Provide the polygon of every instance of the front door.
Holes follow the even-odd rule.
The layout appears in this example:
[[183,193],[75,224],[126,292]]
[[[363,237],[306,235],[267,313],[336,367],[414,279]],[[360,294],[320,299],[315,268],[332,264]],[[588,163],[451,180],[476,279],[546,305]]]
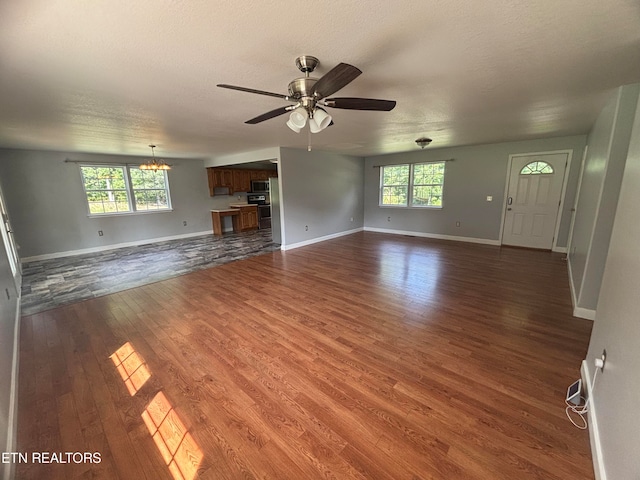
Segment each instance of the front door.
[[516,246],[552,250],[565,172],[568,159],[568,153],[556,153],[519,156],[513,156],[511,162],[506,209],[503,232],[502,244]]

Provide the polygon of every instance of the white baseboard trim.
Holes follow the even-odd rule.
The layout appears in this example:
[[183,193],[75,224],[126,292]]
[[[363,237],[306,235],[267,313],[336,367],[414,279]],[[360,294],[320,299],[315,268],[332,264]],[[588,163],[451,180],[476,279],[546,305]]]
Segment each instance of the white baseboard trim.
[[570,256],[567,261],[569,281],[570,287],[571,297],[573,308],[573,316],[589,320],[595,320],[596,316],[596,310],[593,310],[577,306],[577,294],[573,280],[571,261]]
[[133,241],[90,248],[45,254],[22,258],[21,263],[58,258],[92,253],[133,246],[137,246],[152,243],[156,243],[165,241],[181,239],[212,234],[212,230],[198,232],[162,237]]
[[580,318],[581,318],[594,321],[596,318],[596,310],[593,310],[580,307],[574,307],[573,312],[573,316]]
[[484,239],[480,238],[456,236],[409,231],[382,228],[370,227],[364,227],[364,231],[367,231],[383,233],[412,236],[429,238],[447,240],[457,241],[480,244],[493,245],[497,246],[501,245],[499,240]]
[[560,247],[556,246],[552,248],[553,253],[554,252],[561,253],[567,253],[567,247]]
[[[10,400],[8,414],[6,446],[5,451],[9,452],[13,452],[17,451],[17,413],[18,391],[19,359],[19,348],[21,308],[20,305],[22,295],[18,295],[14,325],[14,337],[13,346],[12,367],[10,389]],[[14,464],[10,462],[4,465],[2,478],[10,479],[13,478]]]
[[280,250],[285,251],[313,244],[318,243],[336,238],[343,236],[350,235],[364,230],[362,227],[354,229],[324,236],[308,240],[287,245],[282,245]]
[[[590,402],[587,414],[588,418],[588,426],[592,455],[592,459],[594,467],[595,480],[606,480],[606,472],[604,467],[602,447],[598,427],[596,411],[596,407],[593,397]],[[591,398],[593,387],[591,384],[591,376],[588,370],[587,360],[583,360],[581,367],[581,377],[586,389],[587,398]]]
[[577,294],[573,280],[572,270],[571,257],[569,256],[567,260],[568,272],[570,288],[572,304],[575,307],[577,303]]

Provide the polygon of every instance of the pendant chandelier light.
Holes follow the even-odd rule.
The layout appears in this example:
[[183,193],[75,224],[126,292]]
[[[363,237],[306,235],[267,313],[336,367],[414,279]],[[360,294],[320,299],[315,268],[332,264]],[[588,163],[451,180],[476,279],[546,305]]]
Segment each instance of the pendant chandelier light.
[[170,170],[171,166],[165,163],[164,160],[158,159],[155,158],[154,149],[157,145],[148,145],[152,150],[152,159],[148,160],[147,162],[140,165],[138,169],[145,170],[151,170],[155,171],[160,170]]

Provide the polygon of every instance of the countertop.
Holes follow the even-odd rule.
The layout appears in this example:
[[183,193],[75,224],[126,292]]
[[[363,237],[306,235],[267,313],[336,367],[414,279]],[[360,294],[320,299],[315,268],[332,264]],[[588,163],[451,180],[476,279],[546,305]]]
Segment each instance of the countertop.
[[226,209],[214,209],[210,210],[211,212],[222,213],[232,212],[236,212],[239,210],[236,208],[228,208]]

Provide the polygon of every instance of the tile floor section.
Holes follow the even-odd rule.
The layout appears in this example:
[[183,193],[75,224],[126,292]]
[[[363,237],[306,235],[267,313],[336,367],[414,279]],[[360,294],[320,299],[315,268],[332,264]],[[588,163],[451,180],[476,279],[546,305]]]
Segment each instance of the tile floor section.
[[22,265],[23,273],[21,311],[23,316],[29,315],[67,304],[101,296],[185,274],[193,271],[208,268],[280,249],[280,245],[272,243],[270,228],[257,231],[227,234],[220,236],[209,235],[124,248],[83,255],[31,262]]

